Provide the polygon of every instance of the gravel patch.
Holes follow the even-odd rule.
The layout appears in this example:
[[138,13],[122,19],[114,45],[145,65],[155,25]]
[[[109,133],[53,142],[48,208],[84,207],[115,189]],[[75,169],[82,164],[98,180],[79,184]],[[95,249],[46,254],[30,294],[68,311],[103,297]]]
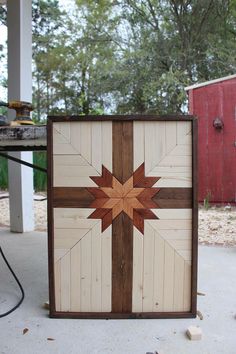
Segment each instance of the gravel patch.
[[[39,194],[35,195],[34,205],[35,225],[35,230],[40,231],[46,231],[47,229],[47,200],[41,200],[37,198],[40,196],[45,196],[45,194]],[[0,199],[0,226],[5,227],[9,227],[10,225],[9,210],[9,198],[7,197],[3,199]],[[0,193],[0,198],[2,197],[2,193]]]
[[199,209],[199,243],[204,244],[227,246],[236,246],[236,207],[225,206],[227,207],[212,207],[207,210],[201,207]]

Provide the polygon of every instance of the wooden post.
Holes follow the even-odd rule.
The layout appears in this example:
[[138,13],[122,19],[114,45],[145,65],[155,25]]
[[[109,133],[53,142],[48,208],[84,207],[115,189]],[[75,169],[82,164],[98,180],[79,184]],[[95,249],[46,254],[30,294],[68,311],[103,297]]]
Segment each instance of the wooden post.
[[[15,0],[7,2],[8,12],[8,16],[7,20],[8,24],[8,100],[19,100],[32,102],[32,36],[31,32],[32,24],[32,5],[31,0]],[[9,176],[10,212],[10,227],[12,232],[21,232],[32,231],[34,227],[33,196],[33,173],[32,169],[23,166],[9,160],[8,166]],[[32,163],[32,152],[15,152],[10,155]],[[9,110],[9,120],[14,118],[14,111]]]

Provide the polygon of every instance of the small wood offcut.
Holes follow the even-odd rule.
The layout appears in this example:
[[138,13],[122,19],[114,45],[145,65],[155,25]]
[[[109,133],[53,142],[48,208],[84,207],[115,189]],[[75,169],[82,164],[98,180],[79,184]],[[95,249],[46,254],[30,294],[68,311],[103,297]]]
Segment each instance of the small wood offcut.
[[99,318],[155,318],[194,317],[196,312],[197,246],[197,157],[197,120],[191,116],[85,116],[81,117],[49,117],[47,129],[48,159],[48,199],[50,317]]

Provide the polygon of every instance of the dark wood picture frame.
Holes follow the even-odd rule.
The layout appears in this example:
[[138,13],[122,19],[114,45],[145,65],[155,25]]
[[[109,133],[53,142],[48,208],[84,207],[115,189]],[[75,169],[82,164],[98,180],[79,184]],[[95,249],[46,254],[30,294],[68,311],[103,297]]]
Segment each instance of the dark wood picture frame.
[[[48,252],[49,274],[49,291],[50,313],[50,318],[67,318],[114,319],[169,318],[191,318],[196,317],[197,303],[197,273],[198,251],[198,203],[197,192],[198,188],[197,179],[198,168],[197,157],[197,144],[198,140],[197,119],[195,116],[185,115],[162,116],[150,115],[130,115],[124,116],[118,115],[110,116],[49,116],[47,123],[47,160],[48,182]],[[147,312],[133,313],[128,310],[124,312],[117,311],[107,312],[62,312],[56,311],[55,300],[54,271],[54,231],[53,208],[53,135],[52,133],[53,123],[60,122],[73,122],[75,121],[111,121],[115,122],[150,121],[189,121],[192,125],[192,206],[192,257],[191,280],[191,310],[188,312]]]

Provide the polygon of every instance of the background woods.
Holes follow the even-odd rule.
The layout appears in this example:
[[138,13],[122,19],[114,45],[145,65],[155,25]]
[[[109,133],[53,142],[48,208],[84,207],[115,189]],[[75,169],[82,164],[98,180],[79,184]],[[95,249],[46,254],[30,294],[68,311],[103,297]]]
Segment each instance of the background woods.
[[[184,87],[195,82],[204,81],[235,73],[236,61],[236,0],[109,0],[95,1],[89,0],[59,1],[33,0],[33,102],[35,109],[33,116],[36,122],[44,122],[48,114],[151,113],[161,114],[173,112],[182,113],[187,111],[187,99]],[[6,25],[6,7],[0,7],[0,21]],[[6,87],[6,71],[0,70],[0,85]],[[0,48],[0,63],[4,66],[4,48]]]

